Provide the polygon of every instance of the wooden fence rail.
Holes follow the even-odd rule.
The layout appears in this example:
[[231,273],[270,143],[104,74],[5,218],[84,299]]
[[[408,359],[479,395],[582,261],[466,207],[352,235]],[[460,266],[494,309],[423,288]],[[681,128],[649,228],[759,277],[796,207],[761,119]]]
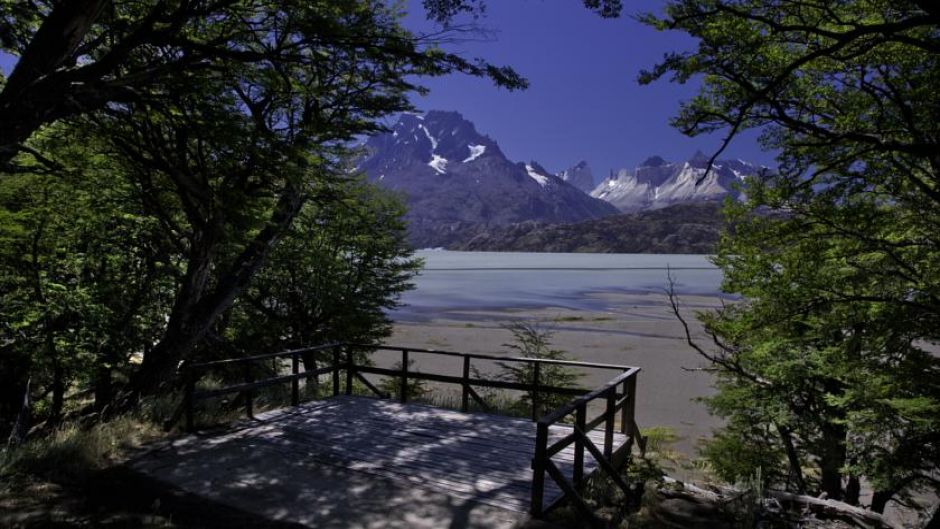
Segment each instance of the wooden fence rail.
[[[541,517],[559,502],[554,503],[546,508],[544,504],[545,478],[546,473],[558,486],[583,517],[600,524],[583,497],[585,449],[595,461],[600,471],[610,479],[628,496],[633,493],[618,472],[629,456],[635,441],[645,453],[646,441],[641,435],[635,419],[636,383],[639,367],[624,368],[622,373],[603,385],[550,412],[537,420],[535,452],[533,459],[533,481],[530,513],[536,517]],[[562,472],[551,458],[574,444],[574,467],[570,481]],[[574,420],[571,433],[549,444],[548,435],[550,427],[573,415]],[[601,450],[586,434],[600,425],[604,425],[604,444]],[[596,400],[604,403],[604,411],[593,419],[587,420],[588,406]],[[620,416],[620,432],[626,435],[625,440],[620,446],[614,446],[614,432],[618,411]]]
[[[612,364],[490,355],[382,345],[351,343],[331,343],[318,346],[260,355],[183,365],[185,422],[187,430],[194,430],[194,408],[199,401],[231,394],[243,394],[246,415],[253,418],[255,390],[289,382],[291,386],[291,405],[300,404],[300,380],[331,374],[333,396],[341,393],[341,375],[345,374],[345,393],[351,395],[355,379],[382,399],[396,397],[402,404],[409,401],[409,383],[417,379],[461,386],[461,412],[469,411],[471,400],[484,410],[490,411],[489,406],[474,388],[479,387],[525,391],[531,396],[531,418],[536,424],[535,452],[532,462],[533,475],[530,513],[539,518],[559,504],[544,505],[546,474],[557,484],[564,494],[587,519],[598,520],[583,498],[585,456],[589,454],[597,463],[597,467],[628,495],[630,491],[619,474],[635,441],[645,452],[645,439],[641,436],[635,420],[636,384],[639,368]],[[598,388],[591,390],[546,385],[541,382],[542,367],[547,365],[619,371],[618,375]],[[524,382],[474,376],[472,360],[484,360],[505,363],[532,364],[532,380]],[[461,375],[419,372],[408,368],[413,353],[462,358]],[[237,366],[243,368],[243,382],[214,389],[196,390],[197,382],[206,371]],[[358,351],[400,353],[400,367],[395,370],[356,363],[354,353]],[[292,373],[255,380],[252,366],[257,362],[290,358]],[[302,355],[329,351],[330,365],[309,370],[300,370]],[[570,480],[553,461],[553,457],[574,444],[574,466]],[[390,395],[374,385],[364,374],[398,378],[398,395]],[[572,401],[546,413],[542,409],[543,396],[551,394],[574,397]],[[571,433],[549,444],[549,428],[565,421],[570,422]],[[604,447],[596,446],[587,435],[601,424],[604,428]],[[593,403],[601,403],[605,411],[591,419],[587,418],[588,407]],[[619,414],[620,433],[627,435],[624,442],[616,447],[614,431]]]

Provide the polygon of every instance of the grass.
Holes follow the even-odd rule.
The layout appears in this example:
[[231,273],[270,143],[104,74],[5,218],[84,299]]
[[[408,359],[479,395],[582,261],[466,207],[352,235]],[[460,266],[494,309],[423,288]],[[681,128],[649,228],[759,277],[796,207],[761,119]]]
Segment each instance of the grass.
[[[99,516],[89,510],[90,503],[88,494],[92,491],[106,489],[97,480],[97,476],[124,461],[130,452],[148,442],[156,440],[167,435],[153,418],[166,403],[154,402],[138,411],[89,425],[76,422],[65,423],[46,436],[34,438],[17,447],[4,449],[0,455],[0,521],[2,527],[123,527],[158,528],[175,527],[169,518],[154,514],[149,508],[131,514],[124,509],[104,509],[105,514]],[[131,491],[122,491],[111,496],[117,499]]]
[[66,424],[56,430],[49,436],[32,440],[19,447],[4,452],[0,466],[0,475],[27,474],[57,481],[72,481],[81,480],[91,472],[102,469],[122,460],[128,451],[165,435],[155,424],[135,415],[126,415],[88,427],[75,424]]

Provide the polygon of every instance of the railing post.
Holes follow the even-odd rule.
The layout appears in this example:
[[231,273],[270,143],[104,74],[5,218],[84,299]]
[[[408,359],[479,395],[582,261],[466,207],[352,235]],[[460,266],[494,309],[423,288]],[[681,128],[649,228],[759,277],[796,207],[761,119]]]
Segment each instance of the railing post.
[[611,461],[613,446],[613,439],[616,416],[615,410],[617,394],[616,391],[616,386],[610,386],[607,392],[606,400],[605,423],[604,454],[605,459]]
[[541,363],[535,360],[533,372],[533,380],[531,397],[532,405],[532,420],[534,421],[538,420],[539,416],[538,412],[539,408],[539,399],[540,367]]
[[[253,409],[253,389],[249,388],[245,393],[246,400],[245,404],[246,414],[248,418],[254,418]],[[247,385],[253,382],[253,376],[251,362],[244,362],[244,381]]]
[[346,395],[352,395],[354,369],[352,349],[348,344],[346,347],[346,376],[345,391]]
[[465,413],[468,412],[469,406],[469,392],[470,362],[470,355],[463,355],[463,372],[462,395],[461,411]]
[[635,415],[636,387],[636,376],[635,374],[624,381],[624,394],[627,400],[621,410],[621,433],[625,434],[630,434]]
[[333,391],[333,396],[338,396],[340,392],[340,379],[339,375],[340,367],[340,345],[337,345],[332,348],[332,365],[333,369],[332,373]]
[[545,461],[547,452],[548,430],[548,425],[540,422],[537,426],[534,457],[532,463],[533,474],[531,494],[530,513],[533,517],[537,517],[541,516],[543,509],[544,486],[546,466]]
[[409,349],[402,349],[401,372],[401,376],[399,392],[399,399],[401,403],[406,403],[408,396],[408,373],[409,353]]
[[[584,439],[579,435],[575,435],[573,481],[576,490],[581,491],[582,489],[584,468]],[[582,402],[576,409],[576,420],[575,424],[576,432],[579,431],[586,435],[586,403]]]
[[186,432],[190,432],[194,431],[194,398],[196,379],[196,374],[194,369],[187,364],[184,368],[184,378],[185,387],[184,391],[185,421]]
[[299,372],[299,364],[300,360],[298,351],[297,352],[292,353],[292,370],[293,378],[291,382],[291,401],[293,406],[297,406],[300,402],[299,385],[299,380],[298,376]]

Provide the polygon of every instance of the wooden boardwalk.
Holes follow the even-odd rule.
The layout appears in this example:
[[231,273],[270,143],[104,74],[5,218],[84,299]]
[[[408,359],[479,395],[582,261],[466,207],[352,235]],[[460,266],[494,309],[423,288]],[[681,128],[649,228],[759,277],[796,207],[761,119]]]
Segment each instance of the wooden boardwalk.
[[[226,444],[239,443],[256,463],[252,470],[255,481],[268,483],[279,476],[256,476],[267,468],[281,468],[285,463],[315,463],[391,480],[409,487],[428,488],[463,502],[471,502],[517,513],[525,513],[529,510],[536,425],[529,420],[478,413],[466,413],[414,404],[402,404],[394,401],[343,395],[264,413],[232,429],[209,437],[192,436],[151,452],[135,461],[134,467],[190,492],[197,492],[206,486],[206,473],[177,471],[189,465],[208,469],[211,465],[200,465],[199,453]],[[230,461],[231,478],[225,478],[225,469],[213,468],[212,479],[217,483],[243,478],[244,468],[237,457]],[[561,471],[570,477],[573,461],[573,448],[569,447],[554,458]],[[549,432],[550,442],[571,433],[571,427],[553,424]],[[546,483],[546,504],[560,496],[560,490]],[[589,434],[595,444],[602,446],[604,431]],[[290,480],[304,481],[303,472],[294,471]],[[585,460],[585,474],[592,472],[593,458]],[[615,433],[617,445],[625,441],[624,436]]]

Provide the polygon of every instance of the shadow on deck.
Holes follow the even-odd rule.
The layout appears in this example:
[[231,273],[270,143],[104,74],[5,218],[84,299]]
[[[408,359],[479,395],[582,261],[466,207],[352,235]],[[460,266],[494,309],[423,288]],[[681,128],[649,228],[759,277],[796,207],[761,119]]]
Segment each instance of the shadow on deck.
[[[586,476],[599,469],[629,494],[618,473],[635,440],[644,444],[633,419],[637,368],[535,359],[503,358],[499,361],[527,362],[534,367],[534,379],[525,384],[471,377],[471,360],[487,356],[385,347],[379,349],[402,352],[402,366],[408,366],[408,353],[443,354],[463,357],[463,376],[390,370],[355,363],[351,345],[319,347],[332,353],[333,365],[302,373],[298,356],[308,350],[213,362],[188,367],[186,403],[187,423],[191,425],[194,402],[231,393],[244,394],[247,414],[252,415],[252,392],[260,387],[291,382],[293,407],[264,412],[223,431],[192,434],[155,448],[132,462],[131,468],[185,491],[268,518],[318,527],[512,527],[531,516],[540,517],[565,497],[586,517],[598,521],[580,494]],[[405,391],[393,402],[364,378],[362,373],[400,377],[404,389],[411,378],[462,385],[464,412],[408,403]],[[246,375],[252,362],[290,356],[293,372],[258,381],[247,375],[244,383],[213,390],[197,391],[195,369],[244,366]],[[484,404],[472,386],[495,387],[531,391],[533,421],[490,414],[465,412],[470,398]],[[618,376],[593,391],[540,386],[538,374],[543,363],[561,363],[622,371]],[[305,377],[332,374],[334,397],[300,404],[298,382]],[[539,404],[542,395],[556,391],[578,396],[568,404],[542,415]],[[350,395],[354,378],[360,380],[382,399]],[[588,420],[588,403],[604,403],[605,413]],[[345,396],[340,391],[341,373],[345,374]]]
[[[484,414],[469,414],[425,406],[361,397],[340,396],[261,414],[231,430],[214,436],[190,435],[154,450],[134,461],[132,468],[184,490],[278,520],[291,521],[318,527],[420,526],[435,527],[509,527],[526,518],[531,494],[532,477],[531,464],[537,425],[527,420]],[[573,448],[556,459],[568,474],[573,463]],[[549,437],[559,439],[571,433],[571,427],[553,426]],[[553,487],[546,490],[546,499],[555,499],[561,492]]]

